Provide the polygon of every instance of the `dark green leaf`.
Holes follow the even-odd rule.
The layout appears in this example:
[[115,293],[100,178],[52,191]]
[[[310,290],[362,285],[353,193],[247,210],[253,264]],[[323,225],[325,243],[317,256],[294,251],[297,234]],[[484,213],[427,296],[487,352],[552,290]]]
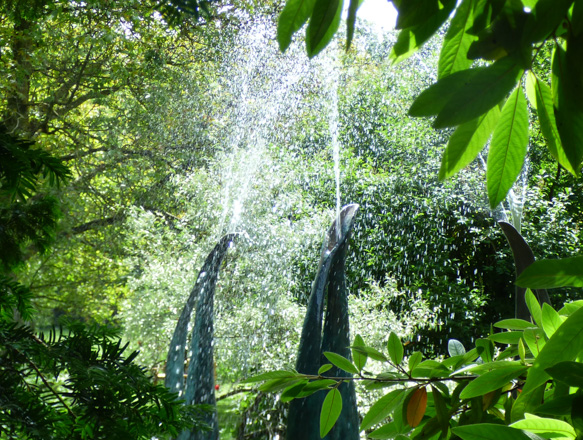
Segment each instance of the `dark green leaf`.
[[392,439],[402,431],[396,422],[392,422],[387,424],[386,424],[368,434],[368,437],[374,439]]
[[316,392],[324,389],[328,389],[332,386],[336,385],[338,383],[332,379],[320,379],[322,380],[317,380],[309,382],[308,384],[304,386],[302,390],[297,397],[306,397]]
[[356,17],[356,14],[358,9],[364,0],[350,0],[350,4],[348,10],[348,14],[346,22],[347,24],[347,32],[346,51],[350,48],[354,33]]
[[583,388],[583,364],[578,362],[566,361],[564,362],[560,362],[553,366],[544,370],[554,379],[563,382],[573,387]]
[[547,38],[552,31],[558,26],[566,16],[568,11],[574,0],[538,0],[531,12],[528,16],[523,33],[523,42],[529,44],[541,41]]
[[382,353],[375,349],[371,347],[363,346],[352,346],[351,348],[358,352],[366,355],[372,359],[379,361],[385,362],[389,361],[388,360]]
[[[354,363],[358,370],[361,371],[366,364],[368,356],[361,352],[352,349],[352,355]],[[360,335],[356,335],[354,341],[353,346],[365,346],[364,341]]]
[[336,422],[342,410],[342,400],[341,395],[338,389],[334,388],[328,392],[322,406],[320,418],[320,435],[322,439],[332,428]]
[[452,429],[452,432],[464,440],[532,440],[523,431],[503,425],[495,424],[473,424],[475,425],[459,426]]
[[422,360],[422,356],[421,352],[413,352],[409,358],[408,365],[409,371],[413,370]]
[[500,118],[493,134],[488,156],[487,169],[487,183],[490,206],[493,210],[505,198],[521,171],[526,155],[528,140],[528,114],[526,100],[520,86],[509,97],[502,110]]
[[341,16],[343,0],[316,0],[313,11],[306,33],[306,45],[308,56],[311,58],[315,56],[326,47],[338,29]]
[[277,38],[281,52],[285,51],[291,43],[292,35],[300,29],[306,22],[313,12],[316,0],[288,0],[279,18],[277,32]]
[[280,399],[284,403],[292,400],[297,397],[308,383],[308,381],[304,380],[292,385],[287,387],[282,393]]
[[555,106],[555,113],[557,126],[564,151],[574,171],[579,174],[583,157],[583,86],[581,79],[583,72],[583,35],[571,40],[570,38],[566,52],[559,44],[555,45],[552,67],[552,89]]
[[542,260],[536,261],[525,269],[516,280],[516,284],[522,287],[528,287],[532,289],[543,289],[572,286],[573,287],[583,287],[583,256],[553,260]]
[[278,370],[279,371],[266,372],[250,378],[243,380],[242,383],[250,383],[263,381],[273,379],[289,379],[300,378],[303,376],[295,372]]

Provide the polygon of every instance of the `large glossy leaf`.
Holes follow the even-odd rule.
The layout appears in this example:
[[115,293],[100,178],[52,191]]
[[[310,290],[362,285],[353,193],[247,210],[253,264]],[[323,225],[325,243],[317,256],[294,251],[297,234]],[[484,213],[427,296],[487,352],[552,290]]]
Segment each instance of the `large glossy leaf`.
[[427,405],[427,392],[425,386],[414,391],[411,396],[408,402],[406,416],[407,414],[407,422],[411,427],[415,427],[419,425],[425,413]]
[[526,269],[516,280],[516,284],[522,287],[528,287],[532,289],[565,287],[569,286],[576,287],[583,287],[583,256],[552,260],[544,260],[536,261]]
[[462,355],[462,356],[466,354],[466,350],[461,342],[455,339],[450,339],[448,342],[448,352],[451,357],[458,356]]
[[280,15],[277,30],[277,39],[281,52],[285,51],[291,43],[292,35],[304,25],[312,13],[316,0],[288,0]]
[[505,319],[494,324],[494,327],[503,329],[512,330],[523,330],[527,328],[530,328],[534,326],[531,322],[525,320],[519,319]]
[[527,94],[532,106],[536,109],[540,124],[541,130],[547,142],[548,147],[551,154],[560,164],[572,174],[576,174],[567,157],[563,149],[556,123],[551,88],[534,75],[533,71],[529,71],[526,83]]
[[393,411],[402,401],[405,395],[405,389],[398,389],[390,392],[373,404],[363,419],[360,426],[360,431],[369,429],[370,427],[379,423],[390,415]]
[[509,97],[502,110],[500,118],[493,134],[488,156],[487,169],[487,186],[490,206],[493,210],[506,196],[519,174],[525,159],[528,140],[528,113],[525,96],[519,86]]
[[343,0],[316,0],[311,18],[310,19],[306,33],[306,47],[309,58],[316,56],[320,51],[326,47],[336,32],[339,26],[343,3]]
[[349,373],[358,374],[358,369],[354,366],[352,362],[340,355],[336,353],[330,352],[323,352],[324,356],[333,364],[337,367]]
[[583,365],[579,362],[565,361],[557,364],[552,367],[546,369],[547,373],[556,380],[563,382],[573,387],[583,388]]
[[389,338],[387,345],[388,351],[389,351],[389,355],[394,364],[398,366],[402,363],[404,353],[404,349],[400,339],[394,332],[391,332]]
[[574,428],[566,422],[555,419],[538,417],[531,414],[526,414],[526,418],[518,421],[510,425],[511,427],[531,432],[540,435],[544,438],[553,438],[557,437],[562,438],[575,438],[576,434]]
[[469,68],[473,61],[467,58],[467,53],[469,48],[475,37],[466,31],[473,25],[473,13],[474,5],[477,0],[463,0],[456,10],[455,15],[452,20],[443,42],[438,65],[438,80],[453,73],[459,71]]
[[555,113],[557,125],[564,151],[574,171],[580,172],[583,155],[583,86],[581,79],[583,72],[583,35],[574,39],[570,39],[566,53],[560,44],[555,45],[552,67],[552,90],[555,106]]
[[518,344],[518,342],[522,336],[522,332],[518,331],[509,331],[507,332],[496,333],[489,336],[489,338],[491,341],[503,344]]
[[478,377],[468,384],[461,393],[460,398],[465,399],[481,396],[501,388],[507,384],[512,380],[518,377],[526,371],[528,367],[521,365],[511,366],[505,368],[497,369],[486,373]]
[[530,438],[521,430],[502,425],[494,424],[473,424],[475,425],[460,426],[452,429],[452,432],[464,440],[530,440]]
[[522,392],[514,404],[512,410],[512,419],[517,420],[521,418],[526,411],[530,412],[541,403],[536,392],[551,376],[544,370],[564,361],[572,361],[583,349],[583,308],[573,313],[559,328],[553,335],[541,350],[533,365],[529,371],[527,380]]
[[446,149],[442,158],[441,167],[439,173],[439,179],[443,180],[454,175],[473,161],[486,144],[498,122],[500,115],[500,108],[495,106],[485,114],[473,120],[458,126],[454,132],[450,137]]
[[459,125],[481,116],[503,100],[509,92],[513,89],[522,73],[521,69],[515,59],[511,57],[506,57],[489,66],[460,71],[443,78],[422,92],[413,103],[409,111],[410,116],[425,116],[438,115],[433,126],[440,128]]
[[342,400],[340,392],[336,387],[328,392],[322,406],[320,418],[320,436],[323,438],[332,428],[336,422],[342,410]]

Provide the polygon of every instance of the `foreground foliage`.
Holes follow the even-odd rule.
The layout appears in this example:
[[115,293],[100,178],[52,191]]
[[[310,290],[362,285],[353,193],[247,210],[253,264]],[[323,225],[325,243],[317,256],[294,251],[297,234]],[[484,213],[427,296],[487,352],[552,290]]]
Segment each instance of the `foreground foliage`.
[[[450,340],[448,344],[449,357],[443,359],[425,359],[419,351],[404,356],[405,349],[400,339],[391,332],[384,353],[366,345],[358,335],[351,346],[353,361],[331,352],[324,353],[330,363],[322,365],[317,375],[300,374],[294,371],[273,371],[250,378],[247,382],[265,382],[258,388],[263,391],[281,390],[281,401],[303,398],[318,392],[327,394],[321,409],[321,437],[325,436],[334,425],[340,413],[342,401],[337,398],[339,385],[346,381],[364,381],[366,389],[386,389],[390,390],[372,406],[362,420],[360,429],[373,439],[402,438],[424,439],[435,438],[445,439],[460,437],[465,440],[485,439],[498,440],[501,436],[510,440],[559,437],[571,439],[579,438],[583,434],[582,387],[581,373],[583,369],[579,356],[583,348],[583,301],[569,302],[558,312],[545,303],[542,308],[532,293],[528,291],[527,302],[533,322],[517,319],[507,319],[493,325],[503,332],[492,333],[486,338],[476,340],[474,349],[467,351],[458,340]],[[381,362],[386,371],[372,376],[366,369],[368,359]],[[348,373],[353,377],[328,377],[325,373],[334,366]]]

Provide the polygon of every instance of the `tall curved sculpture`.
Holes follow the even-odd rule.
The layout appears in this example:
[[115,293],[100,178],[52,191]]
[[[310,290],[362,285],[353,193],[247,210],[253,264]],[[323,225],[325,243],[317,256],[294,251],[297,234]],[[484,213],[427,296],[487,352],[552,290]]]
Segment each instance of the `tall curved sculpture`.
[[[323,355],[324,350],[334,352],[351,359],[349,329],[348,304],[348,295],[345,278],[345,262],[348,240],[358,204],[344,206],[340,213],[340,225],[335,219],[326,235],[322,248],[318,272],[313,285],[303,326],[296,368],[298,372],[316,375],[321,365],[329,362]],[[325,391],[320,391],[304,399],[296,399],[291,401],[288,416],[287,440],[313,440],[320,439],[319,423],[321,407],[325,395]],[[324,439],[330,440],[359,440],[359,422],[353,381],[342,383],[339,389],[341,393],[343,405],[341,414],[336,424]],[[334,367],[326,374],[339,377],[349,377],[349,374]],[[322,329],[325,298],[327,303],[323,332]]]
[[[518,231],[510,224],[503,221],[498,222],[508,241],[512,251],[514,259],[516,272],[516,278],[530,265],[535,261],[534,255],[530,247]],[[531,317],[525,299],[526,289],[516,286],[515,303],[515,317],[521,319],[529,321]],[[548,293],[544,288],[533,291],[541,304],[545,302],[550,305],[550,301]]]
[[[185,431],[179,435],[178,440],[215,440],[219,438],[214,385],[213,329],[214,321],[214,292],[221,262],[236,234],[228,234],[223,237],[208,256],[200,271],[196,282],[181,313],[171,341],[167,358],[165,384],[170,390],[178,392],[180,396],[184,398],[186,404],[208,404],[215,407],[215,411],[207,415],[206,420],[212,430],[205,432],[197,432]],[[186,381],[184,379],[184,371],[186,360],[186,350],[187,328],[196,302],[195,324],[192,335],[190,347],[191,356]]]

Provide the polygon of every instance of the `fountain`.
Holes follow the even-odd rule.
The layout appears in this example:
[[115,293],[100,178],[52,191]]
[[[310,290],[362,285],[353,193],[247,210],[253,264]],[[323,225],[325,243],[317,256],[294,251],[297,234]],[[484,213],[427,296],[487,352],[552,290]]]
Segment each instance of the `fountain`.
[[[226,234],[219,242],[208,256],[201,270],[194,286],[182,311],[172,338],[167,358],[166,369],[165,386],[171,390],[178,392],[180,396],[184,398],[186,404],[207,404],[215,406],[213,338],[213,328],[214,314],[213,310],[214,292],[220,265],[228,249],[237,234]],[[212,429],[207,432],[196,432],[184,431],[179,435],[178,440],[217,440],[219,435],[216,410],[216,406],[215,411],[207,416],[205,420]],[[192,335],[190,350],[191,354],[186,381],[184,381],[184,368],[186,361],[186,343],[187,331],[195,301],[196,305],[195,324]]]
[[[333,351],[349,359],[351,355],[350,350],[348,311],[348,303],[344,269],[348,239],[358,205],[352,204],[344,207],[340,213],[340,225],[336,219],[332,224],[325,238],[322,248],[318,272],[313,285],[303,326],[296,368],[298,372],[316,375],[321,365],[328,362],[323,355],[323,351]],[[296,399],[291,402],[288,417],[287,440],[319,439],[319,420],[324,391],[320,391],[313,395],[304,399]],[[353,381],[347,381],[339,387],[343,400],[342,412],[336,425],[324,439],[350,440],[359,438],[359,422]],[[350,377],[347,372],[334,368],[329,371],[330,376],[341,377]],[[325,298],[327,303],[323,334],[322,333],[322,320]]]

